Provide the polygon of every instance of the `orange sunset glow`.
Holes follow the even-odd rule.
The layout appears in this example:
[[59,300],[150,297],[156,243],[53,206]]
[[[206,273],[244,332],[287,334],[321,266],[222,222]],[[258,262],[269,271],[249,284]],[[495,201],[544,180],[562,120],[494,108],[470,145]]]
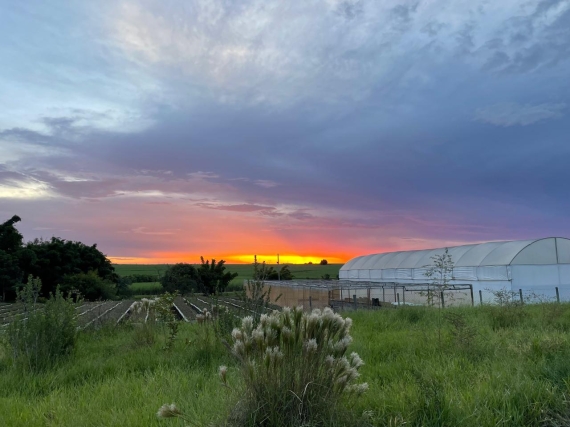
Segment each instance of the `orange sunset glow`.
[[[170,254],[169,256],[148,258],[142,257],[108,257],[114,264],[171,264],[180,262],[195,263],[200,263],[200,256],[189,256],[185,254],[174,255]],[[321,260],[326,259],[329,264],[340,264],[344,263],[349,259],[348,257],[328,256],[324,255],[320,256],[285,254],[279,254],[279,264],[309,264],[307,263],[319,264]],[[213,258],[217,260],[225,260],[227,264],[248,264],[253,263],[255,255],[241,255],[233,255],[205,257],[206,259]],[[277,264],[277,255],[257,255],[258,262],[264,262],[268,264]]]

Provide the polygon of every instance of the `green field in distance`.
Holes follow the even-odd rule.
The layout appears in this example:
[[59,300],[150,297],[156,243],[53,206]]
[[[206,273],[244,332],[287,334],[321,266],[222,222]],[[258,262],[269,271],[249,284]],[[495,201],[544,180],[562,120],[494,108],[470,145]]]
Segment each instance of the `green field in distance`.
[[[329,274],[331,279],[336,279],[343,264],[331,264],[325,265],[311,264],[287,264],[295,279],[319,279],[324,275]],[[136,274],[145,274],[158,276],[163,274],[170,265],[164,264],[114,264],[115,270],[119,276],[126,276]],[[238,275],[231,283],[241,283],[245,279],[251,279],[253,270],[252,264],[226,264],[226,271],[238,273]],[[266,264],[279,270],[285,264],[275,265],[277,264]]]

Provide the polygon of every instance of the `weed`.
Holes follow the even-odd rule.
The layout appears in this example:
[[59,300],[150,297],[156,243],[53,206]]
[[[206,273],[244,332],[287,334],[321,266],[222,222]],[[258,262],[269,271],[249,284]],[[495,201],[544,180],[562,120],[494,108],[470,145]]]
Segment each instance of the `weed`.
[[21,368],[36,371],[51,367],[61,359],[71,353],[75,347],[77,337],[76,326],[75,305],[70,299],[66,300],[58,287],[55,294],[51,294],[45,304],[38,304],[37,300],[41,287],[41,280],[30,277],[27,284],[17,293],[18,300],[24,305],[24,312],[8,326],[7,335],[7,341],[11,351],[14,364]]

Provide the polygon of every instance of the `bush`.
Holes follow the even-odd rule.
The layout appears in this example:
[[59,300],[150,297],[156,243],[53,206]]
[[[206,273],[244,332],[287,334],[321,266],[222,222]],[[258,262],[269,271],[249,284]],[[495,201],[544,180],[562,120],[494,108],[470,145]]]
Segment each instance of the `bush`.
[[41,280],[30,277],[27,284],[18,293],[18,298],[24,305],[24,313],[8,326],[7,333],[7,341],[11,350],[14,363],[17,367],[34,371],[42,370],[51,367],[74,350],[76,343],[77,331],[75,308],[74,304],[69,300],[64,299],[62,292],[57,287],[55,294],[50,294],[49,298],[43,306],[37,303],[38,296],[41,288]]
[[292,280],[294,277],[291,271],[290,270],[288,265],[283,265],[279,271],[279,272],[274,269],[273,267],[268,267],[265,279],[268,280]]
[[197,290],[200,279],[197,269],[193,265],[185,263],[178,263],[167,269],[164,275],[161,279],[161,283],[165,291],[172,293],[178,292],[183,295]]
[[328,265],[328,261],[325,259],[324,259],[320,261],[320,265]]
[[66,293],[77,293],[82,297],[90,301],[113,299],[117,293],[117,285],[111,281],[101,278],[96,271],[90,271],[87,273],[81,273],[65,276],[61,284],[62,291]]
[[[352,340],[349,333],[352,320],[343,318],[329,309],[315,310],[310,314],[304,313],[301,308],[292,309],[286,308],[281,312],[274,311],[271,315],[262,315],[256,328],[252,317],[245,317],[240,328],[236,328],[232,333],[233,343],[232,352],[237,358],[245,387],[239,402],[230,418],[230,424],[255,426],[259,425],[276,426],[327,425],[340,416],[343,397],[352,394],[359,394],[367,389],[367,384],[356,384],[359,368],[364,364],[356,353],[346,356],[347,349]],[[226,374],[221,367],[222,380],[227,384]]]

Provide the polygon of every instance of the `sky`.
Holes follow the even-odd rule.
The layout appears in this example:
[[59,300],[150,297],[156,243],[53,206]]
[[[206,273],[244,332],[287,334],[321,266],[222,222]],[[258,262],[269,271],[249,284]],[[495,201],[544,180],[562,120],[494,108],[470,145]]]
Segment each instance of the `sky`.
[[236,262],[251,262],[254,253],[271,262],[280,253],[282,262],[345,261],[358,255],[388,251],[440,247],[476,242],[570,235],[570,0],[321,0],[287,1],[261,0],[174,0],[0,1],[0,222],[18,214],[23,220],[17,226],[27,240],[56,236],[94,245],[118,263],[150,263],[195,262],[202,256]]

